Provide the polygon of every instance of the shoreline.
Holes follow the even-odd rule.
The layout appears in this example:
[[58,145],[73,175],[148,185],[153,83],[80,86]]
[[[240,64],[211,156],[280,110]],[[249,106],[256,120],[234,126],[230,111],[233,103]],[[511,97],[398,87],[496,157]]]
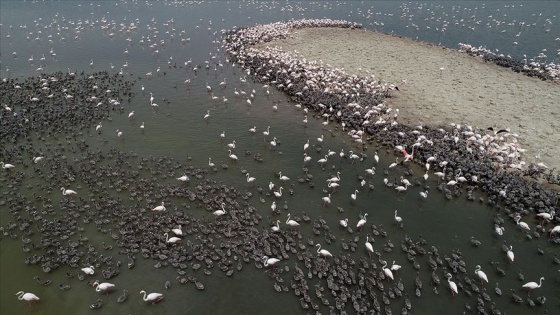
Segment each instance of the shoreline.
[[[555,145],[560,142],[560,136],[556,133],[560,128],[560,109],[555,103],[560,97],[560,84],[527,76],[485,61],[480,57],[474,57],[456,50],[397,36],[384,34],[363,29],[315,27],[294,29],[288,37],[256,45],[255,48],[278,47],[287,52],[297,52],[309,60],[315,60],[334,68],[342,68],[350,75],[367,76],[398,87],[385,102],[390,108],[399,109],[399,122],[412,126],[420,125],[448,129],[450,123],[465,124],[482,129],[492,127],[496,130],[505,129],[516,135],[524,153],[523,158],[525,165],[514,164],[511,168],[524,169],[532,162],[541,162],[551,168],[560,166],[560,147]],[[540,161],[535,158],[540,151]]]

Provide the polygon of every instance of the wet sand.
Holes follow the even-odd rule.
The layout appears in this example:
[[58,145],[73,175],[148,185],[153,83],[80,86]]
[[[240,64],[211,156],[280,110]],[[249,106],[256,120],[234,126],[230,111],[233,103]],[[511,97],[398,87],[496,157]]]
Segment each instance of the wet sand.
[[377,80],[397,85],[400,90],[393,93],[394,97],[386,101],[389,106],[400,110],[399,122],[416,126],[420,124],[436,127],[448,126],[452,123],[465,124],[484,129],[492,126],[496,130],[509,128],[512,133],[518,134],[521,147],[527,150],[523,158],[528,164],[535,161],[535,155],[542,149],[541,162],[550,167],[560,167],[560,85],[556,82],[546,82],[526,76],[453,50],[405,38],[359,29],[323,28],[307,28],[294,31],[291,38],[269,42],[265,46],[279,46],[286,51],[297,51],[309,60],[320,60],[333,67],[344,68],[347,73],[365,76],[374,75]]

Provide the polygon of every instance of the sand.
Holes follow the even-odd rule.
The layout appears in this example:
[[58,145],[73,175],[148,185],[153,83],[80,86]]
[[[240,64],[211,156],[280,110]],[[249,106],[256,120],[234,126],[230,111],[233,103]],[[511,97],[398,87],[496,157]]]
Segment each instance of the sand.
[[347,73],[365,76],[374,74],[377,80],[397,85],[400,90],[393,93],[394,97],[387,100],[387,106],[400,109],[399,122],[415,126],[421,124],[434,127],[448,126],[454,122],[484,129],[491,127],[501,129],[509,128],[511,132],[519,135],[519,142],[526,151],[523,158],[528,164],[535,161],[535,155],[541,150],[541,161],[550,167],[560,167],[560,85],[556,82],[547,82],[525,76],[454,50],[409,39],[360,29],[322,28],[308,28],[294,31],[291,38],[269,42],[265,46],[279,46],[286,51],[297,51],[309,60],[320,60],[333,67],[344,68]]

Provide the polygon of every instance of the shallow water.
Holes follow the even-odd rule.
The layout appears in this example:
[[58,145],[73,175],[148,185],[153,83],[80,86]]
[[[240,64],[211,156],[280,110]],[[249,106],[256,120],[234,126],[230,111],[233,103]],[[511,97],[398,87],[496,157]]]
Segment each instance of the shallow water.
[[[507,221],[505,236],[494,237],[492,219],[498,211],[478,202],[466,202],[466,193],[449,201],[436,189],[437,183],[433,174],[424,184],[422,168],[410,165],[415,175],[405,177],[421,183],[400,194],[383,185],[383,178],[399,179],[406,170],[401,166],[382,174],[394,160],[394,150],[371,144],[365,149],[366,158],[353,164],[338,157],[340,150],[358,152],[362,149],[351,144],[351,139],[332,122],[324,127],[323,120],[308,113],[309,123],[303,126],[304,113],[273,87],[268,98],[261,84],[254,83],[237,67],[228,63],[220,50],[220,29],[299,17],[323,17],[351,19],[368,25],[356,11],[357,3],[317,5],[296,3],[290,13],[288,4],[281,3],[270,9],[271,4],[231,2],[224,5],[213,3],[174,5],[159,3],[80,3],[80,7],[63,3],[2,3],[2,76],[23,77],[36,74],[36,67],[43,66],[46,71],[117,71],[127,62],[125,77],[136,82],[131,102],[123,101],[124,112],[114,111],[110,121],[103,121],[102,133],[96,134],[94,125],[82,136],[91,147],[106,150],[111,147],[124,152],[135,152],[139,157],[166,156],[184,165],[206,168],[210,156],[219,171],[210,171],[208,177],[254,193],[249,200],[264,218],[258,229],[269,229],[270,205],[275,197],[258,194],[257,187],[267,187],[270,180],[280,186],[276,172],[292,178],[285,186],[284,196],[276,201],[279,208],[287,207],[278,218],[284,223],[287,213],[300,216],[305,212],[314,220],[322,217],[338,240],[326,246],[323,236],[314,236],[310,223],[301,223],[302,244],[310,237],[336,255],[342,253],[341,240],[348,241],[358,235],[339,228],[338,221],[346,217],[354,228],[361,214],[368,213],[368,225],[360,235],[354,259],[367,256],[363,243],[373,224],[386,230],[388,237],[375,237],[374,247],[389,264],[394,260],[403,266],[396,279],[401,277],[416,313],[462,313],[466,301],[474,307],[475,299],[461,294],[452,300],[440,267],[439,295],[433,294],[427,257],[418,257],[424,287],[420,298],[414,297],[415,270],[399,248],[406,235],[417,241],[420,235],[429,243],[424,247],[437,246],[442,257],[458,250],[462,252],[468,275],[474,279],[474,266],[480,264],[491,280],[485,287],[495,303],[504,312],[521,315],[532,311],[530,306],[513,304],[509,291],[545,275],[547,279],[534,296],[544,295],[549,299],[544,306],[533,308],[535,314],[560,308],[560,288],[552,258],[559,250],[543,238],[528,242],[512,221]],[[39,266],[25,266],[21,240],[2,236],[0,250],[0,314],[56,314],[63,308],[65,313],[140,313],[148,309],[155,314],[198,313],[256,314],[266,312],[273,314],[304,313],[294,292],[275,293],[272,280],[251,262],[229,279],[215,267],[209,277],[200,270],[193,273],[207,288],[199,292],[192,284],[182,285],[175,280],[177,275],[173,267],[154,269],[155,260],[138,258],[133,269],[120,268],[120,274],[108,282],[116,283],[116,290],[107,296],[101,295],[76,278],[68,279],[64,273],[79,271],[65,266],[45,275]],[[84,28],[76,39],[74,30],[79,20],[98,20],[104,17],[115,22],[116,29],[102,32],[99,25]],[[147,24],[153,24],[159,31],[158,37],[166,41],[157,54],[138,41],[149,34]],[[187,210],[177,200],[173,200],[168,208],[200,218],[212,216],[193,202]],[[109,235],[98,232],[94,223],[80,223],[91,243],[111,242]],[[341,172],[341,186],[332,196],[332,203],[324,208],[321,198],[330,191],[325,180]],[[156,306],[146,305],[136,293],[141,290],[165,293],[165,300]],[[361,188],[358,179],[375,163],[372,157],[376,150],[380,157],[377,174],[366,179],[373,189]],[[42,302],[28,307],[13,296],[19,289],[37,294]],[[303,267],[294,254],[279,264],[291,268],[281,276],[289,286],[295,264]],[[532,36],[540,45],[528,44],[523,51],[531,55],[533,47],[554,47],[544,32],[542,37]],[[508,264],[501,247],[503,240],[513,246],[516,255],[515,264]],[[140,18],[138,30],[127,34],[118,30],[120,22],[129,23]],[[313,162],[303,165],[303,145],[309,138]],[[229,161],[226,144],[236,140],[237,163]],[[399,13],[399,7],[384,1],[373,10]],[[403,23],[397,18],[384,16],[385,32]],[[336,152],[323,169],[315,162],[329,150]],[[244,97],[235,97],[234,90],[256,93],[251,107]],[[43,28],[57,15],[58,24],[70,27],[56,34],[53,27]],[[314,188],[296,181],[305,176],[304,167],[313,175]],[[488,260],[498,261],[507,274],[504,278],[496,274]],[[13,218],[4,204],[0,216],[3,227]],[[172,18],[176,32],[172,41],[163,24]],[[100,249],[101,254],[126,262],[126,255]],[[121,196],[123,205],[130,206],[125,194],[107,188],[106,195]],[[129,291],[129,299],[121,305],[115,301],[123,288]],[[89,305],[102,297],[104,306],[98,311],[89,310]],[[57,54],[57,62],[50,57],[48,35],[53,35],[53,49]],[[391,301],[394,313],[403,308],[403,297]],[[177,170],[175,174],[157,182],[174,184],[181,171]],[[404,228],[398,228],[394,221],[395,208],[404,221]],[[51,286],[42,286],[33,279],[35,275],[52,281]],[[55,188],[49,196],[56,204],[64,198]],[[243,170],[257,178],[255,185],[247,184]],[[177,34],[184,29],[190,40],[182,45]],[[497,281],[505,294],[498,298],[492,292]],[[425,185],[430,187],[429,197],[425,200],[418,197]],[[395,246],[391,253],[383,252],[384,245],[390,240]],[[203,66],[208,59],[211,68],[192,71],[194,64]],[[5,177],[2,173],[2,199],[7,201]],[[20,193],[29,197],[35,191],[22,185]],[[475,236],[484,245],[471,247],[470,236]],[[57,289],[59,282],[73,286],[68,292]],[[281,143],[273,150],[268,143],[275,136]],[[150,107],[150,91],[159,107],[156,111]],[[57,140],[48,137],[45,144],[38,141],[35,145],[53,145]],[[251,156],[259,152],[265,162],[259,164]],[[213,101],[205,86],[210,85],[218,100]],[[532,228],[539,222],[533,217],[525,217]],[[427,31],[419,34],[429,41],[435,35]],[[315,277],[309,281],[313,300],[313,284],[320,281]],[[349,197],[355,189],[359,190],[356,202]],[[172,282],[171,290],[163,289],[166,279]],[[261,132],[270,126],[270,136],[264,138]],[[517,274],[521,269],[526,281],[518,281]],[[69,183],[68,189],[85,184],[78,182]],[[33,174],[31,167],[21,170],[28,176]],[[537,245],[545,251],[544,257],[537,254]],[[40,17],[41,28],[35,28],[34,21]],[[322,135],[326,138],[321,146],[316,139]],[[208,109],[211,113],[209,120],[202,119]],[[135,113],[132,121],[126,117],[133,109]],[[224,80],[228,83],[223,90],[218,84]],[[541,4],[546,16],[548,2]],[[492,43],[505,42],[490,36]],[[426,11],[417,12],[419,22]],[[441,41],[457,43],[446,36]],[[11,57],[12,51],[17,51],[18,59]],[[484,193],[477,191],[475,196],[484,198]],[[195,241],[195,234],[183,239]],[[248,129],[258,127],[254,136]],[[186,68],[183,63],[190,59],[192,63]],[[38,242],[38,235],[33,235],[31,241]],[[19,29],[21,24],[27,24],[27,30]],[[32,54],[35,60],[31,65],[28,59]],[[146,72],[153,72],[153,78],[146,77]],[[222,100],[222,95],[229,99],[226,105]],[[148,171],[140,175],[150,179]],[[346,310],[353,312],[350,301]],[[117,138],[116,129],[124,133]],[[182,84],[187,77],[192,83]],[[145,130],[138,128],[143,121]],[[219,138],[224,130],[227,137]]]

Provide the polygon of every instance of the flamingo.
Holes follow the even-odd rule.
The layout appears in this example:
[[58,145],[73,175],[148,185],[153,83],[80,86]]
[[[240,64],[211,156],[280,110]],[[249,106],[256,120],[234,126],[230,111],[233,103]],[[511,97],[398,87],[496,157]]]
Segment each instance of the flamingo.
[[378,157],[377,151],[375,151],[374,158],[377,164],[379,161],[379,155]]
[[29,302],[36,301],[40,300],[40,298],[34,294],[32,293],[25,293],[22,291],[20,291],[14,295],[18,296],[18,300],[24,300]]
[[182,228],[180,225],[177,228],[170,230],[176,235],[182,236],[183,235]]
[[96,131],[99,131],[102,127],[102,123],[100,122],[96,127]]
[[345,228],[348,226],[348,219],[347,218],[339,220],[340,225]]
[[204,115],[204,119],[207,120],[210,116],[210,110],[207,110],[206,114]]
[[254,134],[255,132],[256,134],[256,129],[257,131],[256,126],[255,126],[251,128],[250,127],[249,131]]
[[516,224],[523,230],[529,232],[530,230],[530,228],[527,223],[521,221],[520,223],[521,218],[519,215],[516,220]]
[[163,294],[159,293],[151,293],[147,295],[146,296],[146,292],[143,290],[138,294],[144,294],[143,299],[143,300],[147,302],[151,302],[152,304],[153,305],[163,299],[165,299],[164,298]]
[[63,195],[74,195],[78,193],[73,190],[69,190],[68,188],[68,190],[63,187],[61,187],[61,189],[59,190],[61,190]]
[[[236,145],[236,141],[234,139],[233,142],[226,145],[231,149],[235,149]],[[225,133],[224,134],[225,136]]]
[[420,192],[420,196],[424,198],[427,198],[428,196],[428,190],[423,191],[425,192]]
[[275,186],[273,182],[269,181],[269,187],[268,185],[270,191],[271,190],[275,187],[273,186]]
[[165,211],[166,209],[164,205],[164,202],[162,201],[160,206],[155,207],[152,209],[150,210],[155,211]]
[[249,173],[246,174],[247,182],[249,183],[253,183],[256,179],[255,177],[251,177]]
[[144,129],[145,128],[145,124],[143,121],[142,124],[140,126],[141,129]]
[[326,163],[328,159],[328,155],[325,155],[325,157],[321,159],[320,158],[317,162],[321,164],[323,167],[324,163]]
[[373,247],[371,243],[369,241],[369,235],[367,235],[365,245],[369,255],[369,256],[371,260],[371,255],[373,252]]
[[336,176],[333,176],[329,179],[327,181],[335,182],[339,182],[340,180],[340,171],[339,173],[338,171]]
[[397,157],[394,163],[390,164],[389,167],[391,169],[397,166],[398,162],[398,157]]
[[353,194],[351,194],[351,199],[355,201],[357,199],[357,195],[359,191],[358,192],[357,188]]
[[405,179],[402,175],[400,179],[401,180],[401,184],[402,182],[405,186],[409,187],[407,186],[412,186],[412,185],[408,179]]
[[408,187],[409,186],[404,185],[406,186],[396,186],[395,189],[399,193],[403,191],[406,191]]
[[269,135],[270,130],[270,126],[267,126],[267,130],[265,131],[263,131],[263,136],[265,136],[265,137]]
[[116,132],[118,137],[121,137],[123,133],[121,130],[120,132],[117,128]]
[[166,243],[177,243],[181,242],[181,239],[177,237],[173,237],[169,238],[168,233],[164,233],[164,235],[166,239]]
[[280,171],[279,174],[279,179],[283,181],[289,181],[290,179],[289,177],[285,176],[284,177]]
[[317,252],[319,254],[320,254],[324,257],[333,257],[333,256],[328,250],[322,249],[321,248],[321,244],[317,244],[314,246],[318,247]]
[[387,264],[387,263],[385,260],[382,268],[383,268],[384,275],[385,274],[388,279],[394,280],[393,274],[391,270],[388,268],[386,268]]
[[299,223],[294,220],[291,220],[290,218],[291,214],[288,214],[286,224],[290,225],[293,228],[299,226]]
[[391,271],[399,272],[397,271],[401,269],[401,266],[397,264],[396,265],[394,260],[390,269],[391,269]]
[[85,274],[89,275],[93,275],[94,273],[94,266],[91,266],[82,268],[81,269]]
[[307,153],[304,153],[304,163],[306,163],[312,160],[312,157],[307,155]]
[[309,141],[308,139],[306,143],[305,143],[303,148],[305,152],[309,147]]
[[451,281],[452,275],[449,273],[446,274],[446,275],[448,282],[448,284],[452,294],[452,296],[453,298],[455,294],[458,294],[458,291],[457,286],[455,282]]
[[225,214],[226,212],[224,207],[225,205],[223,202],[221,205],[222,209],[214,211],[213,213],[216,217],[216,218],[221,216]]
[[278,191],[274,191],[274,193],[275,197],[280,198],[278,197],[282,197],[282,191],[283,187],[280,187]]
[[484,282],[488,283],[488,279],[486,275],[482,270],[481,272],[481,266],[479,265],[477,265],[475,270],[475,274],[480,278],[481,284],[484,284]]
[[551,236],[557,233],[560,233],[560,225],[555,226],[554,228],[550,229],[549,234],[549,238],[553,237]]
[[366,169],[365,170],[368,175],[373,175],[371,176],[375,175],[376,168],[374,167],[376,166],[372,166],[372,168]]
[[277,232],[280,231],[280,225],[279,227],[280,221],[281,220],[277,220],[276,223],[276,225],[271,227],[271,229],[273,232]]
[[211,163],[211,159],[209,156],[208,163],[209,167],[213,168],[215,165],[212,161]]
[[319,143],[323,143],[324,137],[324,135],[321,135],[321,137],[317,138],[317,140]]
[[367,221],[367,217],[368,213],[364,214],[363,218],[359,220],[357,224],[357,228],[359,228],[361,230],[364,225],[365,225]]
[[507,256],[512,263],[514,260],[514,254],[512,250],[512,246],[510,246],[509,250],[507,252]]
[[504,234],[505,228],[500,226],[496,224],[495,227],[495,233],[500,236]]
[[394,214],[394,218],[397,223],[398,224],[402,224],[403,219],[399,216],[397,216],[397,211],[399,210],[395,210]]
[[275,201],[273,201],[271,205],[271,209],[273,213],[274,213],[277,207]]
[[542,284],[542,281],[546,279],[543,277],[541,277],[538,284],[535,282],[529,282],[523,285],[522,288],[527,290],[529,296],[531,290],[538,288],[540,288]]
[[33,157],[33,162],[36,163],[37,163],[44,159],[44,157],[40,156],[36,157]]
[[108,290],[109,291],[116,286],[115,285],[111,283],[100,283],[96,280],[93,284],[94,287],[96,292],[104,292],[108,294]]
[[340,186],[337,182],[331,182],[330,180],[326,180],[328,181],[328,185],[326,185],[330,188],[333,188],[333,193],[336,189],[336,188]]
[[554,217],[555,213],[555,211],[554,210],[549,213],[545,212],[539,213],[536,215],[542,219],[541,226],[545,225],[544,224],[544,220],[549,221]]
[[271,142],[270,140],[270,149],[273,149],[271,148],[276,147],[277,143],[276,139],[277,141],[277,139],[275,136]]
[[187,175],[183,175],[183,176],[176,178],[176,179],[180,181],[185,182],[189,181],[189,177]]
[[326,206],[331,203],[331,194],[330,194],[327,196],[322,197],[323,202],[323,206]]
[[134,114],[134,111],[132,111],[128,114],[128,118],[130,119],[133,118]]
[[234,161],[237,161],[238,159],[238,157],[234,154],[230,151],[232,150],[228,150],[229,154],[229,158]]
[[265,267],[272,266],[273,268],[275,264],[281,261],[279,260],[281,259],[274,258],[270,258],[267,256],[263,256],[262,259],[263,262]]

